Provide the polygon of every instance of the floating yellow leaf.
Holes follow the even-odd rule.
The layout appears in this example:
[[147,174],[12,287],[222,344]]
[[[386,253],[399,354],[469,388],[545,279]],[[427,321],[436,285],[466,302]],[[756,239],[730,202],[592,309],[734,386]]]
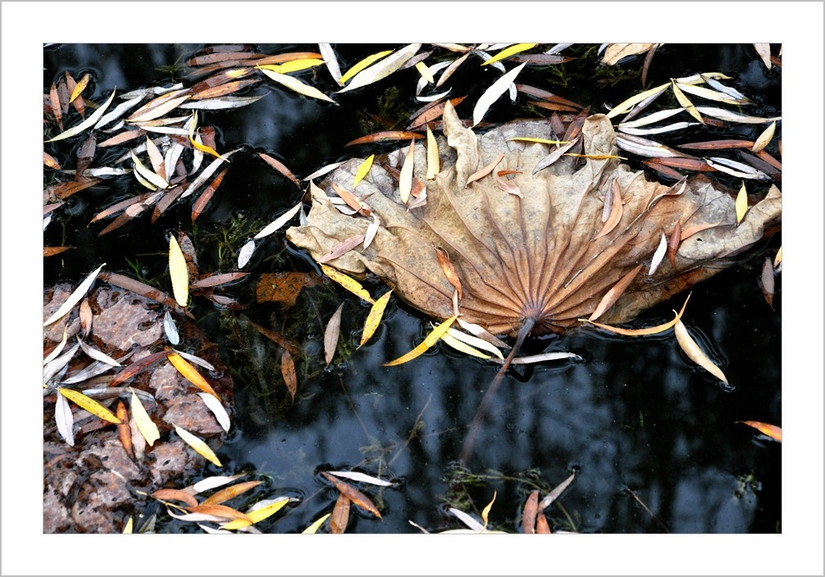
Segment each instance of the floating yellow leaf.
[[226,162],[229,162],[225,156],[221,155],[214,149],[199,142],[195,138],[195,130],[197,123],[197,111],[193,111],[189,129],[189,141],[195,149],[208,154]]
[[782,431],[781,427],[757,421],[736,421],[739,423],[745,424],[758,430],[775,441],[782,442]]
[[244,493],[261,484],[263,481],[247,481],[230,486],[220,490],[210,496],[203,501],[202,505],[214,505],[221,504]]
[[678,342],[681,348],[691,360],[700,366],[725,383],[728,383],[727,379],[721,369],[713,363],[702,349],[693,339],[689,334],[683,323],[679,320],[677,320],[674,327],[674,331]]
[[531,49],[538,44],[533,43],[518,43],[502,50],[492,57],[482,62],[482,65],[488,65],[499,61],[515,54]]
[[321,264],[321,268],[324,274],[347,290],[358,296],[369,303],[374,304],[374,300],[358,281],[339,271],[327,265]]
[[339,81],[340,84],[345,83],[351,78],[378,60],[388,55],[394,51],[392,50],[386,50],[366,57],[357,63],[342,75]]
[[385,363],[384,366],[396,366],[405,363],[418,357],[435,344],[447,331],[457,317],[452,316],[437,326],[425,337],[424,341],[417,346],[411,351],[400,357],[392,361]]
[[666,83],[650,89],[629,98],[613,108],[606,114],[606,118],[610,119],[620,114],[627,112],[637,104],[643,102],[649,98],[652,99],[662,94],[670,84]]
[[744,181],[738,193],[736,198],[735,205],[737,224],[741,223],[748,209],[748,197],[746,189]]
[[205,392],[214,396],[220,400],[219,396],[201,374],[191,364],[178,354],[171,351],[167,353],[167,357],[170,362],[178,371],[182,375],[193,384]]
[[372,166],[374,159],[375,155],[373,154],[366,159],[362,162],[357,171],[354,178],[353,183],[353,190],[364,179],[369,172]]
[[188,303],[189,293],[189,275],[186,260],[174,234],[170,234],[169,249],[169,271],[171,279],[174,297],[177,303],[182,307],[186,307]]
[[282,74],[265,69],[260,70],[271,79],[301,95],[325,101],[336,104],[334,100],[316,88],[307,84],[296,78],[288,75]]
[[136,393],[132,390],[132,394],[130,402],[130,410],[134,421],[139,431],[148,445],[152,446],[154,442],[160,438],[160,434],[157,426],[151,419],[148,413]]
[[121,421],[108,409],[95,400],[78,391],[71,389],[59,387],[57,390],[65,397],[80,407],[92,414],[102,419],[114,424],[121,424]]
[[[503,361],[504,357],[503,353],[497,348],[497,346],[483,339],[464,332],[451,327],[444,336],[442,340],[446,337],[450,337],[467,345],[475,349],[480,349],[490,353]],[[461,320],[457,319],[460,324]]]
[[433,179],[438,172],[440,172],[440,160],[437,142],[432,132],[428,126],[427,129],[427,167],[426,178],[429,180]]
[[657,326],[640,329],[625,329],[620,327],[616,327],[599,323],[586,319],[578,319],[582,322],[586,322],[609,332],[626,336],[643,336],[657,334],[665,331],[674,326],[680,319],[684,311],[691,294],[689,294],[682,307],[673,320]]
[[387,305],[391,296],[392,290],[389,290],[375,301],[366,319],[359,347],[364,345],[372,337],[380,323]]
[[431,71],[427,65],[422,61],[420,61],[415,64],[415,68],[417,69],[419,73],[427,82],[432,83],[436,82]]
[[177,425],[173,425],[178,435],[194,450],[199,454],[214,464],[219,467],[223,466],[217,456],[207,444],[203,440]]
[[281,497],[264,506],[247,512],[246,514],[252,523],[242,519],[233,520],[221,526],[223,529],[230,530],[240,529],[261,521],[273,515],[283,508],[290,500],[288,497]]
[[674,81],[672,83],[672,89],[675,96],[680,105],[692,116],[700,122],[700,123],[705,124],[705,122],[701,115],[696,108]]
[[315,534],[321,526],[331,515],[331,513],[327,513],[312,523],[312,524],[302,531],[302,534]]
[[303,70],[325,64],[324,60],[315,58],[305,58],[303,59],[298,59],[286,62],[282,64],[277,64],[259,65],[258,68],[264,70],[270,70],[276,73],[285,74]]
[[491,358],[490,356],[482,352],[470,345],[459,340],[448,331],[448,332],[442,335],[441,339],[444,343],[458,351],[468,355],[487,360]]

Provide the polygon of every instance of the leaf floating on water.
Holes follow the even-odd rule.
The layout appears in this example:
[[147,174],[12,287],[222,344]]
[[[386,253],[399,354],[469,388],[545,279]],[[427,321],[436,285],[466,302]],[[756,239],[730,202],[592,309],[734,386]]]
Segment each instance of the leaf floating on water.
[[188,269],[185,257],[176,239],[174,234],[171,233],[169,243],[169,253],[168,257],[169,263],[169,271],[171,279],[174,297],[177,303],[182,307],[186,307],[188,303],[189,293],[189,276]]
[[247,265],[253,254],[255,249],[255,240],[248,240],[240,250],[238,254],[238,268],[241,269]]
[[343,534],[349,521],[350,499],[341,493],[338,497],[330,518],[330,532],[333,534]]
[[340,493],[345,496],[357,506],[379,518],[382,518],[380,512],[370,499],[363,493],[353,486],[345,482],[338,479],[334,476],[326,472],[321,473],[328,481],[332,482]]
[[674,331],[678,343],[689,359],[728,385],[727,379],[721,369],[711,361],[707,355],[689,334],[681,320],[677,320],[674,327]]
[[468,355],[486,360],[491,358],[491,356],[458,339],[448,331],[441,336],[441,340],[450,347],[458,351]]
[[385,487],[392,486],[392,483],[366,474],[355,471],[328,471],[329,474],[338,477],[349,479],[353,481],[366,483],[368,484]]
[[594,238],[595,240],[611,232],[617,226],[621,219],[623,214],[623,205],[620,187],[618,180],[614,180],[611,189],[611,195],[605,195],[605,208],[609,208],[608,215],[601,230]]
[[300,182],[295,176],[282,162],[263,152],[258,152],[259,157],[281,174],[295,184],[300,189]]
[[166,353],[169,361],[177,370],[183,376],[190,382],[205,392],[215,397],[220,401],[220,397],[200,373],[190,363],[177,353],[171,351]]
[[672,321],[652,327],[640,329],[628,329],[607,325],[584,319],[578,319],[582,322],[586,322],[604,330],[617,334],[628,336],[643,336],[657,334],[661,333],[675,326],[681,317],[684,311],[690,296],[690,293],[685,301],[682,308]]
[[418,71],[422,78],[424,80],[428,83],[434,83],[435,79],[432,72],[425,62],[420,61],[415,64],[416,71]]
[[488,519],[489,513],[496,499],[497,494],[494,490],[494,494],[490,502],[482,511],[481,515],[484,522],[484,528],[485,530],[488,524]]
[[200,455],[217,466],[222,468],[222,464],[212,449],[201,439],[180,426],[173,424],[175,430],[180,437],[194,450]]
[[375,156],[373,153],[368,158],[363,161],[356,172],[353,181],[353,189],[355,189],[360,182],[368,175],[372,166]]
[[757,421],[737,421],[737,423],[745,424],[756,429],[765,435],[774,440],[781,443],[782,441],[782,430],[779,426]]
[[436,343],[447,331],[457,317],[453,316],[436,326],[425,338],[424,341],[417,346],[411,351],[400,357],[390,362],[384,363],[384,366],[396,366],[407,362],[420,356]]
[[695,107],[699,113],[724,121],[747,124],[761,124],[781,120],[781,117],[771,117],[769,118],[744,115],[724,109],[711,107]]
[[206,405],[216,418],[217,421],[224,431],[228,432],[230,428],[230,417],[223,405],[214,395],[200,392],[202,393],[197,393],[202,399]]
[[297,78],[285,74],[281,74],[264,68],[258,67],[261,71],[271,79],[299,94],[309,97],[332,103],[337,104],[334,100],[316,88],[307,84]]
[[538,507],[540,511],[543,511],[551,504],[566,490],[576,477],[576,473],[574,471],[570,476],[557,486],[540,502]]
[[773,308],[773,298],[775,289],[774,266],[770,258],[771,257],[766,257],[763,263],[761,275],[761,283],[763,296],[770,307]]
[[113,90],[112,93],[103,105],[102,105],[84,121],[78,125],[46,141],[47,143],[62,140],[71,137],[82,132],[96,123],[102,116],[111,103],[114,98],[116,90]]
[[95,400],[80,392],[72,389],[58,387],[58,392],[74,403],[88,412],[108,422],[115,424],[121,424],[121,421],[108,409]]
[[753,43],[754,48],[768,70],[771,70],[772,66],[771,58],[770,43]]
[[649,98],[652,99],[662,94],[670,85],[670,83],[666,83],[650,89],[629,98],[613,108],[607,113],[606,117],[609,119],[626,112],[630,111],[633,107]]
[[375,301],[366,319],[359,346],[359,348],[368,342],[375,332],[380,324],[385,310],[391,296],[393,290],[389,290]]
[[160,438],[160,434],[158,428],[152,420],[136,393],[130,388],[131,393],[130,404],[130,411],[133,419],[141,435],[150,446],[153,446],[154,442]]
[[737,224],[741,223],[748,209],[748,197],[746,189],[744,181],[737,195],[735,203],[735,207]]
[[648,43],[612,43],[607,46],[602,57],[602,64],[609,65],[614,65],[626,57],[641,54],[647,52],[657,44]]
[[[255,240],[267,237],[280,229],[300,212],[303,203],[299,201],[296,205],[284,213],[265,227],[254,236]],[[248,241],[253,243],[253,250],[254,248],[254,240],[252,241]],[[239,268],[243,268],[242,267],[239,262]]]
[[61,318],[74,308],[75,305],[84,297],[105,264],[105,262],[87,276],[60,307],[43,324],[44,327],[49,325]]
[[347,290],[366,301],[374,305],[374,300],[358,281],[339,271],[327,265],[321,264],[321,268],[324,274]]
[[376,143],[421,138],[423,135],[419,133],[407,131],[380,131],[353,140],[345,144],[345,146],[350,146],[359,144]]
[[325,521],[331,516],[331,513],[327,513],[315,521],[305,529],[302,532],[302,534],[316,534]]
[[534,48],[538,44],[532,43],[518,43],[520,44],[515,44],[498,52],[494,57],[487,59],[482,62],[482,66],[488,65],[499,61],[524,51]]
[[66,398],[64,395],[56,395],[55,420],[58,432],[63,439],[71,446],[75,445],[73,429],[73,414]]
[[191,507],[196,507],[199,503],[192,494],[180,489],[167,488],[163,488],[157,490],[151,494],[153,498],[164,501],[179,501]]
[[262,481],[246,481],[248,482],[239,483],[220,490],[211,495],[203,501],[202,505],[214,505],[221,504],[238,496],[262,484]]
[[114,367],[118,367],[121,366],[119,362],[96,348],[86,343],[78,336],[77,341],[84,353],[88,356],[93,359]]
[[506,73],[497,80],[484,92],[475,105],[473,112],[473,127],[478,125],[492,104],[496,102],[509,88],[517,76],[526,65],[525,62]]
[[[491,342],[480,337],[469,334],[457,329],[450,327],[442,339],[446,336],[452,337],[456,340],[476,349],[480,349],[486,351],[504,361],[504,356],[497,346]],[[467,331],[466,323],[460,323],[463,328]]]
[[770,142],[772,140],[775,133],[776,125],[776,121],[773,121],[757,138],[752,147],[751,151],[755,153],[762,151]]
[[[338,92],[341,93],[365,86],[376,82],[390,75],[403,67],[405,63],[409,60],[417,53],[422,44],[409,44],[372,65],[362,70],[355,75],[347,86]],[[345,77],[349,75],[349,71],[343,75]]]
[[344,303],[341,303],[328,322],[324,334],[324,348],[326,367],[331,363],[335,353],[340,333],[341,320]]
[[284,349],[281,353],[280,365],[283,379],[289,393],[293,402],[297,391],[298,384],[296,371],[294,361],[288,350]]
[[345,84],[350,79],[370,65],[393,52],[393,50],[385,50],[365,57],[345,72],[339,79],[339,84]]

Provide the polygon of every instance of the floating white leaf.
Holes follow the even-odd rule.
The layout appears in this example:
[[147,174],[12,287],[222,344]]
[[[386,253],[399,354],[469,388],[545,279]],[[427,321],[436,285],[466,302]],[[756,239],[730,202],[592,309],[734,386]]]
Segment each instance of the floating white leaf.
[[422,44],[409,44],[379,61],[355,75],[352,80],[346,87],[338,92],[341,93],[365,86],[378,81],[388,76],[398,70],[417,53]]
[[366,474],[355,471],[328,471],[328,473],[335,476],[369,484],[374,485],[387,487],[388,486],[392,486],[392,483]]
[[96,124],[103,115],[113,100],[115,95],[115,90],[113,90],[106,102],[85,120],[78,125],[62,133],[57,136],[46,141],[47,142],[52,142],[62,140],[73,136],[82,132],[88,128]]
[[302,95],[336,104],[336,102],[325,94],[316,88],[306,84],[297,78],[287,75],[278,73],[271,70],[261,68],[260,70],[270,78],[282,85]]
[[[301,209],[303,203],[300,202],[283,214],[264,228],[254,236],[254,239],[260,239],[272,234],[281,228],[297,214]],[[238,268],[241,268],[240,263]]]
[[210,394],[199,392],[198,394],[202,399],[206,405],[215,416],[218,422],[224,431],[228,432],[230,428],[230,417],[220,401],[214,396]]
[[486,90],[479,99],[474,108],[473,113],[473,126],[476,126],[482,119],[492,104],[500,98],[509,88],[517,76],[526,65],[525,62],[503,75]]
[[248,263],[252,256],[255,250],[255,240],[248,240],[243,246],[240,250],[238,256],[238,268],[241,269],[245,267]]

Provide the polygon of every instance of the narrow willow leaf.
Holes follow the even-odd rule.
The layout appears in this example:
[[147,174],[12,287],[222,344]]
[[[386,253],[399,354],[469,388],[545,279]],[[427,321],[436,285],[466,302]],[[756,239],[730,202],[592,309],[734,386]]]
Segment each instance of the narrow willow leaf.
[[492,172],[501,161],[505,155],[504,153],[500,153],[494,160],[487,165],[477,171],[469,176],[467,180],[467,185],[488,175]]
[[653,327],[638,329],[627,329],[603,324],[585,319],[578,319],[582,322],[585,322],[612,333],[627,336],[643,336],[657,334],[661,333],[675,326],[683,314],[690,296],[689,294],[682,307],[673,320]]
[[553,164],[564,155],[572,148],[578,144],[582,136],[580,135],[574,138],[564,145],[554,150],[544,158],[536,164],[533,170],[533,174],[535,174],[541,170]]
[[202,504],[187,508],[190,512],[195,513],[213,516],[223,520],[240,521],[252,525],[252,520],[246,514],[226,505]]
[[757,117],[748,115],[744,115],[732,112],[725,109],[710,107],[695,107],[699,113],[721,120],[737,123],[750,124],[761,124],[781,120],[781,117]]
[[776,121],[773,121],[759,136],[754,143],[753,148],[752,146],[751,151],[755,153],[759,152],[765,148],[770,142],[772,140],[775,133]]
[[99,361],[114,367],[119,367],[122,365],[113,358],[94,347],[86,343],[77,335],[77,340],[80,347],[85,354],[94,360]]
[[770,257],[766,257],[764,260],[760,278],[763,295],[768,305],[773,309],[773,298],[775,290],[774,267]]
[[614,304],[636,277],[643,267],[643,265],[639,265],[622,277],[602,298],[588,320],[593,321],[602,315]]
[[728,383],[727,379],[721,369],[711,361],[707,355],[689,334],[681,320],[677,320],[674,327],[674,331],[678,343],[689,359],[725,383]]
[[316,259],[319,264],[322,264],[336,259],[349,252],[363,243],[365,236],[364,234],[357,234],[342,241],[331,248],[329,252]]
[[351,82],[346,87],[339,91],[339,93],[362,87],[376,82],[385,78],[403,67],[418,51],[421,47],[421,44],[409,44],[361,71],[353,77]]
[[182,307],[187,307],[189,296],[189,277],[188,268],[185,257],[176,239],[174,234],[170,234],[168,261],[169,270],[175,301]]
[[114,98],[116,90],[113,90],[112,93],[103,105],[102,105],[92,114],[88,118],[78,125],[46,141],[47,143],[62,140],[73,136],[82,132],[88,128],[96,124],[103,115],[111,103]]
[[358,198],[351,192],[342,186],[334,182],[333,181],[332,187],[339,197],[343,199],[348,206],[357,212],[365,216],[369,216],[371,213],[371,208],[365,203]]
[[131,415],[141,435],[150,446],[153,446],[154,442],[160,438],[160,434],[158,428],[152,420],[136,393],[130,388],[131,393],[130,408]]
[[771,70],[772,66],[771,58],[770,45],[769,43],[753,43],[754,48],[768,70]]
[[58,432],[63,439],[71,446],[75,445],[73,429],[73,415],[70,407],[64,395],[56,395],[55,420]]
[[349,521],[350,505],[351,501],[345,494],[339,494],[332,512],[329,525],[331,534],[343,534]]
[[309,97],[332,103],[337,104],[334,100],[316,88],[307,84],[296,78],[288,75],[282,74],[258,67],[266,75],[271,79],[299,94]]
[[548,493],[548,495],[542,499],[538,506],[539,511],[543,511],[559,497],[569,486],[574,480],[576,476],[575,472]]
[[87,276],[60,307],[43,324],[44,327],[49,325],[61,318],[74,308],[75,305],[82,300],[94,282],[98,274],[105,264],[105,262]]
[[373,153],[368,158],[363,161],[356,172],[353,182],[353,189],[355,189],[360,182],[366,177],[370,170],[372,166],[375,156]]
[[328,480],[333,483],[338,491],[345,496],[360,508],[374,515],[379,518],[382,518],[380,512],[370,499],[363,493],[353,486],[345,482],[340,480],[326,472],[322,472],[322,475]]
[[427,169],[426,176],[427,180],[433,179],[440,171],[440,161],[438,145],[435,137],[428,126],[426,130],[427,136]]
[[676,82],[677,87],[685,92],[710,100],[716,101],[735,106],[747,104],[750,102],[747,99],[743,98],[734,98],[723,92],[713,90],[700,86],[689,84]]
[[668,241],[663,231],[662,233],[659,244],[654,252],[648,274],[648,276],[652,276],[656,272],[666,253],[668,245]]
[[190,142],[195,149],[215,157],[219,160],[226,162],[228,162],[226,156],[220,154],[212,148],[202,143],[200,136],[195,134],[195,130],[198,120],[197,109],[192,114],[191,120],[189,122],[188,138]]
[[359,348],[368,342],[377,329],[382,319],[385,310],[393,291],[389,290],[375,301],[366,319],[359,346]]
[[415,139],[412,139],[408,150],[403,162],[399,178],[399,195],[402,203],[407,205],[412,188],[412,184],[414,167],[414,157]]
[[180,342],[180,336],[176,324],[169,311],[166,311],[164,315],[163,322],[164,333],[171,344],[177,346]]
[[486,360],[491,358],[491,356],[459,340],[452,335],[448,332],[441,336],[441,340],[450,347],[458,351],[468,355]]
[[219,467],[223,466],[217,456],[207,444],[203,440],[177,425],[173,425],[176,432],[192,449],[212,463]]
[[608,118],[612,118],[618,115],[629,111],[636,105],[649,98],[657,97],[663,93],[670,85],[670,83],[666,83],[650,89],[629,98],[611,109],[606,116]]
[[318,530],[323,524],[331,515],[331,513],[327,513],[315,521],[305,529],[302,532],[302,534],[316,534]]
[[178,90],[168,92],[154,99],[133,113],[126,121],[130,123],[142,123],[162,117],[179,106],[190,98],[192,94],[184,93],[187,90]]
[[328,471],[329,474],[338,477],[349,479],[353,481],[366,483],[368,484],[385,487],[392,486],[392,483],[366,474],[355,471]]
[[243,246],[240,250],[238,254],[238,268],[241,269],[245,267],[248,263],[252,256],[255,250],[256,245],[254,240],[248,240]]
[[605,196],[605,208],[609,208],[608,215],[601,230],[596,235],[593,240],[595,240],[610,233],[619,223],[623,215],[623,205],[620,186],[618,180],[614,180],[611,189],[611,193]]
[[484,529],[486,529],[488,522],[489,513],[496,499],[497,494],[494,490],[494,494],[491,501],[485,507],[482,511],[481,515],[484,522]]
[[61,353],[65,346],[67,342],[68,330],[68,326],[64,324],[64,329],[63,334],[61,340],[55,348],[44,358],[43,362],[44,366],[56,358]]
[[337,57],[332,47],[329,43],[319,43],[319,50],[330,74],[337,84],[342,85],[342,75]]
[[706,163],[717,170],[733,176],[746,179],[765,180],[771,179],[765,173],[748,165],[722,157],[710,157],[705,159]]
[[179,501],[189,507],[195,507],[199,505],[197,499],[190,493],[184,490],[169,488],[163,488],[155,491],[150,495],[154,498],[163,501]]
[[416,70],[418,71],[422,78],[427,83],[434,83],[435,79],[433,75],[433,71],[422,61],[418,61],[415,65]]
[[180,374],[186,378],[190,382],[205,392],[214,396],[220,400],[219,396],[201,374],[186,360],[182,356],[175,352],[170,352],[167,352],[167,358]]
[[460,278],[446,251],[439,247],[434,247],[438,262],[445,276],[456,292],[459,300],[463,297]]
[[299,202],[293,207],[284,213],[265,227],[254,236],[254,239],[260,239],[268,236],[279,230],[288,222],[298,214],[302,207],[303,202]]
[[497,80],[484,92],[475,105],[473,112],[473,127],[479,124],[490,107],[494,103],[508,90],[516,77],[526,65],[525,62],[506,73]]
[[368,56],[357,63],[344,73],[339,80],[339,84],[345,84],[350,79],[363,70],[375,62],[392,53],[394,50],[385,50]]
[[538,512],[538,502],[539,490],[537,489],[530,493],[522,510],[522,534],[532,534],[536,533],[536,524]]
[[253,524],[257,523],[273,515],[279,511],[290,502],[290,498],[286,497],[280,497],[259,508],[251,509],[246,513],[249,518],[252,522],[250,523],[244,520],[239,519],[223,524],[222,529],[231,530],[241,529]]
[[117,425],[118,433],[118,437],[125,451],[130,458],[134,458],[134,453],[131,435],[131,427],[128,412],[125,405],[122,400],[118,400],[115,416],[121,421],[121,424]]
[[211,495],[201,503],[205,505],[221,504],[238,496],[258,486],[264,482],[261,481],[246,481],[248,482],[239,483],[225,488]]
[[342,302],[330,319],[327,324],[324,335],[324,348],[325,360],[327,367],[331,362],[335,353],[340,333],[341,320],[344,303]]
[[[534,355],[529,355],[512,359],[510,364],[515,365],[521,365],[534,364],[551,361],[571,359],[581,361],[584,359],[579,355],[571,352],[555,351],[551,351]],[[497,363],[503,364],[503,361],[497,359]]]
[[479,532],[484,531],[484,526],[478,521],[470,515],[462,511],[455,508],[450,507],[448,510],[470,529],[475,532]]
[[83,409],[92,414],[108,422],[115,424],[121,424],[121,421],[108,409],[95,400],[76,390],[60,387],[57,388],[58,392]]
[[235,474],[237,475],[225,476],[211,476],[195,483],[190,488],[196,495],[231,483],[244,476],[244,474]]
[[259,65],[258,68],[264,70],[270,70],[276,73],[283,74],[300,71],[324,64],[324,60],[315,58],[304,58],[288,61],[282,64],[273,64]]
[[220,401],[213,395],[200,392],[202,393],[196,393],[201,397],[203,401],[216,418],[217,421],[224,431],[228,432],[230,428],[230,417]]
[[411,351],[392,361],[383,364],[385,366],[396,366],[407,362],[420,356],[436,343],[458,317],[452,316],[438,325],[425,337],[424,341],[417,346]]
[[371,214],[372,219],[366,230],[364,237],[363,248],[367,249],[374,239],[381,225],[381,221],[376,212]]
[[359,282],[345,274],[327,265],[321,264],[321,269],[324,274],[347,290],[366,301],[374,305],[374,300]]
[[532,43],[518,43],[520,44],[515,44],[498,52],[494,57],[487,59],[482,62],[482,66],[488,65],[499,61],[521,52],[531,49],[538,44]]
[[[448,330],[445,336],[449,336],[474,348],[488,352],[502,360],[504,360],[504,356],[497,346],[490,342],[480,337],[471,335],[451,327]],[[465,323],[460,326],[464,327]]]
[[512,141],[534,143],[554,145],[559,145],[568,144],[568,141],[564,141],[552,139],[548,139],[535,137],[515,137],[506,139],[509,141]]
[[735,202],[735,207],[737,224],[741,223],[748,209],[748,196],[746,188],[744,182],[743,182],[741,187],[737,195]]
[[679,103],[687,112],[701,123],[706,123],[693,104],[681,90],[675,81],[672,84],[672,89],[676,98]]
[[742,423],[754,428],[770,438],[781,443],[782,441],[782,430],[779,426],[757,421],[737,421],[737,423]]
[[298,381],[294,361],[291,354],[288,350],[284,349],[281,353],[280,360],[281,371],[284,382],[293,401],[297,393]]

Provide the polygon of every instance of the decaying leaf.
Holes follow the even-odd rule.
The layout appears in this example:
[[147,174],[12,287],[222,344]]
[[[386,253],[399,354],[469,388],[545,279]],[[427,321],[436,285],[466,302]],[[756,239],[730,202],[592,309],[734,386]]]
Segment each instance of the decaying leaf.
[[602,64],[609,65],[615,65],[621,60],[626,57],[644,53],[648,51],[652,47],[657,45],[648,43],[619,43],[615,44],[611,44],[607,46],[602,57]]
[[380,519],[381,515],[380,512],[369,497],[350,484],[345,482],[326,472],[322,472],[323,476],[334,485],[339,492],[346,497],[361,509],[372,514]]
[[220,401],[220,397],[202,375],[198,372],[199,371],[178,353],[169,351],[167,354],[167,358],[180,374],[185,377],[188,381],[196,386],[206,393],[212,395]]
[[[636,318],[640,312],[716,274],[762,238],[767,226],[781,222],[781,191],[775,186],[751,207],[738,227],[732,194],[700,173],[670,187],[653,181],[614,158],[563,159],[534,174],[532,169],[547,156],[545,144],[512,142],[510,138],[547,133],[546,121],[518,121],[478,134],[465,127],[450,104],[445,105],[443,129],[450,150],[441,150],[441,171],[427,186],[427,204],[411,209],[399,202],[394,179],[379,166],[372,166],[372,182],[362,182],[358,187],[383,225],[368,248],[343,254],[331,264],[353,282],[371,272],[386,282],[398,297],[434,320],[453,317],[453,287],[430,247],[439,246],[448,252],[462,286],[461,314],[464,321],[484,327],[490,334],[515,336],[528,320],[533,334],[562,332],[593,313],[606,292],[640,263],[649,263],[665,232],[680,221],[683,232],[702,225],[713,225],[698,234],[682,238],[672,266],[660,266],[649,276],[639,274],[601,320],[606,323],[620,323]],[[346,238],[365,233],[369,219],[341,214],[324,194],[314,193],[306,225],[287,229],[287,239],[317,260]],[[618,138],[608,117],[595,114],[583,121],[581,137],[585,155],[616,155]],[[611,233],[594,240],[602,226],[603,206],[599,183],[616,180],[626,201],[621,218]],[[499,189],[492,178],[483,178],[466,187],[469,177],[505,153],[506,165],[523,170],[512,177],[525,198],[519,198]],[[328,175],[325,181],[348,185],[361,161],[353,158]],[[416,162],[415,177],[425,179],[425,167]],[[416,145],[417,153],[425,157],[424,145]]]
[[324,334],[324,351],[326,364],[327,366],[331,363],[335,353],[340,333],[342,312],[344,303],[341,303],[328,322]]
[[681,320],[677,320],[674,327],[674,331],[679,345],[688,357],[695,363],[703,368],[722,381],[727,384],[728,382],[726,377],[720,368],[712,362],[708,356],[690,335]]
[[532,534],[536,532],[536,523],[538,512],[538,502],[539,490],[537,489],[532,491],[525,502],[522,512],[522,533],[528,534]]
[[350,499],[341,492],[336,499],[336,503],[331,514],[330,521],[330,532],[333,534],[343,534],[349,521]]
[[297,391],[297,376],[294,361],[288,350],[284,349],[281,353],[281,371],[284,382],[293,401]]
[[[388,55],[382,59],[362,70],[352,77],[352,81],[339,91],[339,93],[345,92],[371,84],[385,78],[401,68],[417,53],[422,44],[409,44]],[[342,78],[342,83],[349,74],[348,71]]]
[[457,317],[452,316],[437,326],[426,336],[424,340],[411,351],[392,361],[383,364],[385,366],[396,366],[407,362],[416,358],[421,355],[434,345],[448,330]]

